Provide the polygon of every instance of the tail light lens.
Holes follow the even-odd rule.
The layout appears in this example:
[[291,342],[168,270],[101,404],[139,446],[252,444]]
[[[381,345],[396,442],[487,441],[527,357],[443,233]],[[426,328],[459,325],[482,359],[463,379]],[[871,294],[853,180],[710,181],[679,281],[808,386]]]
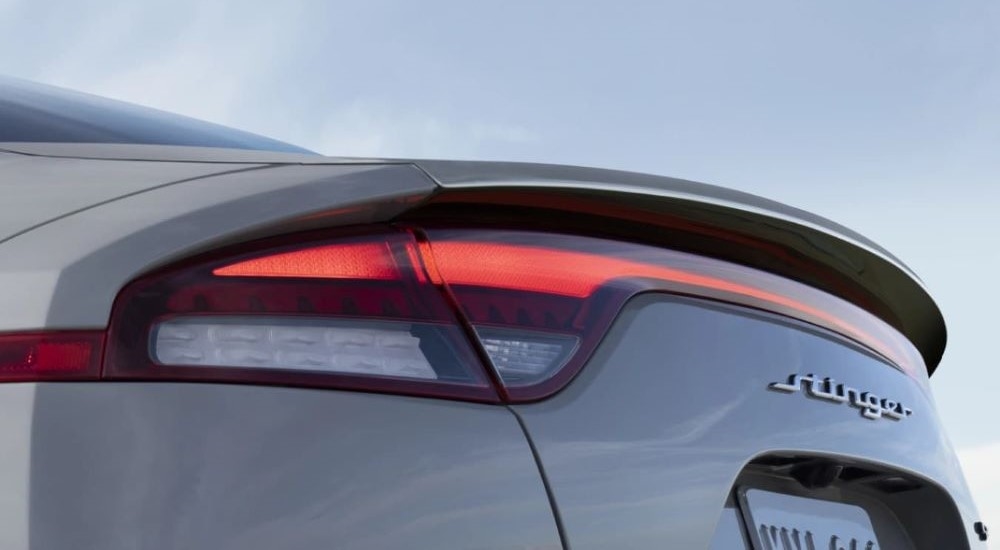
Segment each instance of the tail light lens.
[[390,376],[409,379],[440,379],[420,347],[419,325],[407,323],[370,323],[338,319],[283,317],[220,316],[208,319],[194,316],[174,318],[154,325],[151,337],[151,357],[158,365],[207,366]]
[[320,235],[251,243],[250,248],[198,259],[135,281],[119,294],[112,317],[102,371],[100,367],[102,333],[58,333],[38,335],[0,336],[0,380],[88,379],[206,381],[352,389],[488,402],[519,402],[544,398],[565,386],[586,362],[627,300],[639,292],[665,292],[703,297],[779,313],[833,330],[864,345],[905,370],[915,370],[922,362],[913,346],[888,325],[854,305],[807,286],[749,268],[660,248],[587,237],[522,231],[442,229],[379,229],[331,238]]
[[585,363],[626,301],[639,292],[667,292],[715,299],[790,316],[831,330],[860,343],[907,370],[922,363],[914,347],[887,324],[850,303],[813,288],[760,271],[700,256],[623,242],[577,236],[516,231],[428,230],[427,235],[432,278],[445,283],[480,339],[511,400],[531,400],[545,397],[563,387]]
[[271,247],[191,265],[143,279],[127,287],[119,297],[110,336],[111,345],[104,372],[107,378],[192,380],[342,388],[494,402],[500,399],[445,295],[427,279],[417,257],[417,243],[409,233],[397,232],[355,235],[330,242],[313,242]]

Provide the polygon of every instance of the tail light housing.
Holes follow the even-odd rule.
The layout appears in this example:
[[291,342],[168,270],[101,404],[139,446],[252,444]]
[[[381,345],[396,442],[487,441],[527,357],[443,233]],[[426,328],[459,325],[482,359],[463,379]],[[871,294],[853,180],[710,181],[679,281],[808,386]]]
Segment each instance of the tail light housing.
[[107,378],[136,380],[165,379],[267,384],[352,389],[480,401],[498,401],[498,395],[447,298],[426,276],[418,261],[416,239],[407,232],[376,232],[301,242],[273,242],[250,250],[203,260],[142,279],[126,288],[117,300],[104,374]]
[[381,227],[348,232],[301,235],[263,241],[193,259],[142,278],[125,287],[116,300],[101,366],[102,333],[60,333],[29,336],[0,336],[0,379],[88,379],[196,381],[336,388],[488,402],[522,402],[544,398],[560,390],[580,371],[627,300],[641,292],[664,292],[708,298],[786,315],[832,330],[863,345],[903,370],[915,371],[921,363],[914,347],[890,326],[852,304],[815,289],[768,273],[708,258],[642,245],[575,235],[499,229]]

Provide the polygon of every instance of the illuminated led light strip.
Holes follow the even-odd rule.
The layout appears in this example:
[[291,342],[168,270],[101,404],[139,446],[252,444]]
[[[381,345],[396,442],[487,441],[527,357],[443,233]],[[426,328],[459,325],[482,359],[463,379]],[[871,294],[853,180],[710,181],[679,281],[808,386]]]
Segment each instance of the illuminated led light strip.
[[382,280],[396,280],[400,278],[400,272],[393,258],[388,243],[365,243],[323,245],[246,260],[215,269],[212,273],[217,276],[230,277],[274,277]]
[[[582,299],[586,299],[602,286],[616,279],[638,278],[658,280],[731,295],[769,304],[778,311],[787,310],[807,321],[824,326],[869,347],[907,371],[915,369],[910,353],[900,348],[892,337],[881,337],[860,328],[848,320],[851,316],[863,314],[863,310],[836,297],[824,295],[822,299],[806,302],[781,293],[711,275],[615,257],[548,247],[469,240],[434,240],[405,243],[405,250],[421,283],[427,277],[435,284],[478,286],[485,288],[535,292]],[[335,245],[324,245],[247,260],[215,269],[215,276],[234,277],[354,278],[382,280],[399,279],[402,275],[389,246],[384,243],[347,243]],[[894,329],[874,318],[872,324],[876,331],[889,332]],[[789,288],[801,287],[816,293],[821,292],[790,281],[782,281]]]
[[[435,269],[431,276],[439,277],[451,285],[467,285],[546,293],[578,298],[588,297],[601,286],[615,279],[636,278],[649,278],[747,297],[797,312],[871,348],[904,369],[912,369],[910,362],[904,359],[905,353],[893,349],[877,338],[839,317],[819,308],[781,294],[720,278],[667,267],[583,252],[489,242],[447,241],[432,241],[430,245]],[[830,303],[839,298],[828,296]],[[856,307],[843,302],[845,306]]]

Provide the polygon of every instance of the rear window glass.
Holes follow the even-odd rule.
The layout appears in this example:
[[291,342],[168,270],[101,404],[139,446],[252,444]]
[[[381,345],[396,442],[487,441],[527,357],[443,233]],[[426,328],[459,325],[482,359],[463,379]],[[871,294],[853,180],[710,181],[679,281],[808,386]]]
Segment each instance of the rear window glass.
[[0,142],[96,143],[140,144],[209,147],[296,153],[312,153],[307,150],[290,144],[222,126],[154,109],[48,86],[12,79],[0,78]]

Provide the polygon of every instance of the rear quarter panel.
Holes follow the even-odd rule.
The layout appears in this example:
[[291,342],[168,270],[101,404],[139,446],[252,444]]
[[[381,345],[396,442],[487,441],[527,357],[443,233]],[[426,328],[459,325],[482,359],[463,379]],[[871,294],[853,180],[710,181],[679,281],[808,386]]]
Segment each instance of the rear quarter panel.
[[199,548],[250,550],[340,548],[556,549],[561,547],[553,515],[531,451],[515,417],[503,407],[361,393],[211,384],[68,383],[64,384],[11,384],[0,387],[3,439],[27,442],[20,461],[3,468],[0,485],[21,486],[16,498],[3,508],[21,520],[4,524],[4,548],[117,550]]

